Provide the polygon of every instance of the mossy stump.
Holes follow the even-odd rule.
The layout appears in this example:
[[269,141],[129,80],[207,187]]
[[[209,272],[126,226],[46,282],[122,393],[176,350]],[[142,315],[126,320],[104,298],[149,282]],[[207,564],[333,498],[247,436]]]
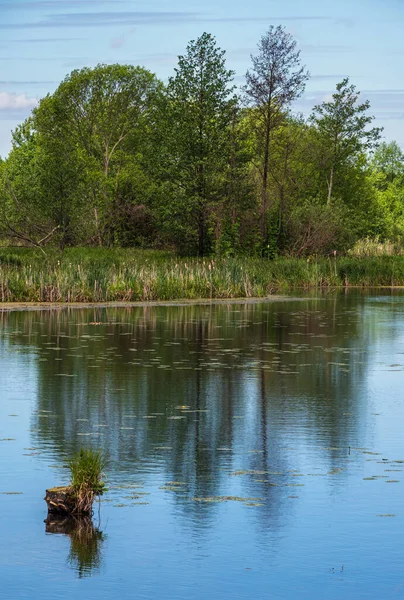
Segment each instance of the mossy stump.
[[46,490],[45,500],[48,507],[48,513],[52,514],[67,515],[71,515],[77,512],[77,498],[71,486],[58,486]]
[[105,490],[105,485],[102,479],[102,472],[105,461],[101,451],[97,451],[90,448],[83,448],[69,460],[68,464],[71,474],[71,483],[67,486],[59,486],[47,489],[45,498],[48,508],[48,513],[52,514],[82,516],[91,515],[93,503],[96,497],[102,495]]

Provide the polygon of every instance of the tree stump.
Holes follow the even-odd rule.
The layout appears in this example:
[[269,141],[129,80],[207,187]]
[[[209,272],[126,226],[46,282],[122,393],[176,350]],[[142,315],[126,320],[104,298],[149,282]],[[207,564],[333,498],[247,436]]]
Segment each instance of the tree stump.
[[52,488],[46,490],[46,495],[44,499],[46,501],[48,508],[48,513],[64,515],[70,515],[75,512],[77,503],[76,498],[71,487],[69,486],[60,486]]

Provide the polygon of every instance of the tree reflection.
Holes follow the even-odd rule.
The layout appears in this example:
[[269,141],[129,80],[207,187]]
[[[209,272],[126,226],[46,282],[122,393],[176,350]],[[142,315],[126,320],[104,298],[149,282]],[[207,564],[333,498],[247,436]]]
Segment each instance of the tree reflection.
[[[162,484],[172,481],[184,482],[183,493],[175,494],[176,501],[186,514],[212,513],[215,509],[215,504],[198,505],[189,498],[229,495],[229,487],[238,485],[243,494],[264,499],[263,513],[268,524],[275,525],[282,501],[292,491],[287,488],[304,448],[309,452],[316,448],[317,456],[326,469],[336,467],[344,453],[337,454],[332,448],[347,448],[358,443],[363,425],[364,401],[356,394],[366,374],[368,347],[375,335],[374,322],[363,321],[362,308],[364,300],[336,295],[330,300],[319,299],[264,304],[86,309],[2,314],[3,324],[2,342],[36,358],[37,400],[32,419],[34,442],[57,459],[88,443],[100,447],[109,455],[110,472],[122,480],[140,473],[144,479],[158,471]],[[249,476],[229,477],[234,471],[250,471]]]

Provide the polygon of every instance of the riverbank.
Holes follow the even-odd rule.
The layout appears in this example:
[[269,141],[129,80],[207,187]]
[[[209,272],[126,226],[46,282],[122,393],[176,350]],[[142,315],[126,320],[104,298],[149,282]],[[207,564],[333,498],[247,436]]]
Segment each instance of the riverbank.
[[46,256],[38,249],[14,249],[2,248],[0,252],[0,300],[4,307],[7,303],[18,303],[20,307],[25,303],[70,303],[116,303],[219,300],[244,299],[262,299],[276,295],[317,289],[347,287],[404,287],[404,256],[369,257],[358,258],[354,257],[295,259],[283,258],[271,261],[247,257],[212,259],[180,258],[167,252],[107,249],[72,248],[62,253],[53,249],[46,250]]

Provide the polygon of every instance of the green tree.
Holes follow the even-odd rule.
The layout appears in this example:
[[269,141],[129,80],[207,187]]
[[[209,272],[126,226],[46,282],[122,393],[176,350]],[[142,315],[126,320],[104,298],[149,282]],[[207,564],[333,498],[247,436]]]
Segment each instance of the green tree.
[[166,157],[166,175],[171,182],[175,182],[175,191],[169,213],[170,219],[174,216],[186,227],[184,220],[190,225],[190,235],[196,239],[197,253],[202,256],[211,250],[209,222],[213,205],[218,202],[224,174],[227,167],[230,150],[229,128],[232,121],[235,101],[232,84],[233,72],[225,68],[225,52],[218,48],[214,36],[204,32],[197,40],[189,42],[185,54],[179,57],[175,75],[169,80],[165,110],[165,140],[168,151]]
[[220,201],[216,204],[213,215],[214,221],[215,249],[217,254],[230,256],[241,253],[254,251],[258,237],[256,218],[256,188],[254,181],[252,161],[253,157],[250,132],[245,114],[246,110],[241,110],[236,104],[233,109],[233,114],[228,133],[229,149],[228,163],[224,172],[223,183],[220,193]]
[[304,67],[300,66],[300,51],[296,50],[297,45],[292,36],[282,26],[272,27],[263,35],[258,45],[258,56],[251,56],[252,68],[246,72],[246,84],[244,88],[244,95],[247,105],[255,108],[256,115],[255,124],[255,135],[261,183],[261,227],[262,241],[265,245],[267,241],[267,224],[268,194],[271,146],[272,139],[274,132],[284,121],[286,112],[293,101],[300,97],[305,88],[305,84],[309,76]]
[[342,168],[356,159],[362,154],[374,149],[380,137],[382,129],[368,126],[374,121],[374,116],[368,115],[370,103],[367,99],[364,103],[359,103],[360,94],[355,87],[349,83],[349,78],[346,78],[336,85],[336,92],[332,95],[332,99],[314,107],[310,122],[316,127],[320,142],[322,164],[320,168],[325,170],[328,190],[327,197],[327,205],[331,203],[336,176],[343,170]]
[[41,247],[48,241],[59,228],[48,216],[46,212],[46,204],[43,198],[43,190],[39,174],[38,164],[39,160],[38,137],[33,126],[33,121],[30,117],[18,127],[13,134],[13,147],[6,161],[0,161],[0,230],[5,237],[22,243]]
[[34,112],[33,123],[36,131],[37,151],[36,171],[41,189],[41,198],[44,214],[53,221],[58,228],[58,241],[61,249],[84,241],[87,229],[84,225],[92,218],[86,210],[87,206],[81,200],[86,195],[81,185],[84,168],[77,145],[71,137],[67,121],[63,112],[63,107],[52,96],[48,96],[42,100],[38,109]]
[[383,142],[376,150],[371,163],[374,170],[379,176],[378,186],[384,189],[391,183],[398,180],[400,184],[404,185],[404,153],[395,140],[389,143]]
[[85,198],[92,211],[95,234],[99,244],[114,241],[116,215],[120,210],[120,203],[126,201],[125,194],[134,187],[129,185],[127,179],[139,172],[139,165],[134,169],[127,169],[128,160],[133,164],[134,157],[141,159],[142,145],[146,130],[149,112],[162,86],[153,74],[143,68],[117,64],[113,65],[99,65],[93,69],[87,68],[74,71],[61,83],[53,96],[45,98],[34,112],[35,124],[48,151],[55,156],[59,144],[74,151],[80,162],[80,179]]
[[371,171],[372,183],[376,191],[378,202],[384,217],[385,230],[383,231],[384,237],[391,239],[402,238],[404,234],[404,153],[396,142],[394,141],[389,143],[383,142],[376,150],[371,162]]

